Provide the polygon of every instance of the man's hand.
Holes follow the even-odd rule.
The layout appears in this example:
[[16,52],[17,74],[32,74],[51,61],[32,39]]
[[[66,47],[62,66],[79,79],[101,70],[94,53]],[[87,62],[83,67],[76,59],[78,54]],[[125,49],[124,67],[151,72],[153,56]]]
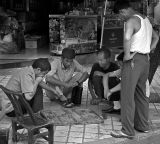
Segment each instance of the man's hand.
[[103,73],[99,71],[95,71],[94,74],[94,76],[104,76],[104,73]]
[[104,98],[108,100],[109,100],[110,96],[112,95],[111,91],[106,92],[105,90],[104,93]]
[[134,53],[128,55],[124,55],[123,61],[127,61],[133,59],[134,55],[138,52],[134,52]]
[[39,76],[37,77],[36,78],[36,82],[39,84],[43,79],[44,78]]

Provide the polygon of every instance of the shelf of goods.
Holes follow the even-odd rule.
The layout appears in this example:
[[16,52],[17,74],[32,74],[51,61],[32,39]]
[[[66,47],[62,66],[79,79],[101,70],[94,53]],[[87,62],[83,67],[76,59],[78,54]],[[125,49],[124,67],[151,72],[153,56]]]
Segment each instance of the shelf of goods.
[[69,47],[75,49],[75,50],[77,54],[88,53],[95,51],[97,48],[97,17],[96,15],[88,16],[73,16],[55,15],[49,15],[49,29],[50,47],[50,51],[56,53],[60,54],[63,48]]

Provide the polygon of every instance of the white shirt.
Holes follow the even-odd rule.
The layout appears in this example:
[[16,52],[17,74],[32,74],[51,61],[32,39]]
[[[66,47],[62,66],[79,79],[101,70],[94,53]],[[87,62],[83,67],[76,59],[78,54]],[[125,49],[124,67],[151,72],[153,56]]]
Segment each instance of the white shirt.
[[141,27],[138,32],[133,35],[131,41],[131,47],[130,51],[132,52],[136,52],[144,54],[149,53],[150,53],[150,48],[152,37],[152,26],[148,19],[148,18],[143,19],[142,17],[138,15],[133,15],[136,16],[139,18],[140,18],[141,22]]

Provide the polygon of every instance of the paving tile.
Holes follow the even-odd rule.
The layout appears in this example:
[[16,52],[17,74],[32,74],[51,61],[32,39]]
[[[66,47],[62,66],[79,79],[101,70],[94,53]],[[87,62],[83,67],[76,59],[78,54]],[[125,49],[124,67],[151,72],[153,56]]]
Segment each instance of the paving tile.
[[62,137],[55,136],[54,139],[55,142],[66,142],[67,140],[67,136],[65,137],[66,136]]
[[75,132],[73,131],[78,132],[83,132],[84,130],[84,125],[73,125],[72,127],[71,125],[70,131],[72,131]]
[[88,124],[87,123],[86,128],[95,129],[98,127],[98,124]]
[[85,132],[84,137],[85,138],[87,138],[92,139],[90,138],[94,139],[98,139],[98,133],[91,133]]
[[116,130],[121,130],[122,128],[122,126],[120,125],[113,125],[113,129]]
[[89,139],[85,138],[84,141],[85,142],[91,142],[95,140],[93,139]]
[[107,125],[109,124],[105,125],[104,124],[104,128],[107,130],[112,130],[113,129],[112,124]]
[[110,135],[110,131],[108,135],[103,135],[98,138],[100,139],[104,139],[113,137]]
[[87,133],[98,133],[98,127],[94,129],[92,128],[86,128],[85,131]]
[[117,121],[113,121],[113,125],[120,126],[122,125],[122,123]]
[[120,121],[120,117],[112,117],[112,121],[116,121],[119,122]]
[[62,131],[56,130],[54,134],[54,136],[59,137],[63,136],[66,137],[68,136],[68,131],[66,131],[60,130]]
[[58,131],[62,130],[65,131],[69,131],[69,126],[56,126],[56,130]]
[[113,124],[112,123],[112,120],[110,119],[106,119],[105,121],[104,119],[104,124],[109,125]]
[[82,143],[82,138],[79,138],[69,137],[68,142],[75,143]]
[[83,132],[70,132],[69,135],[69,137],[80,138],[84,137],[83,136]]

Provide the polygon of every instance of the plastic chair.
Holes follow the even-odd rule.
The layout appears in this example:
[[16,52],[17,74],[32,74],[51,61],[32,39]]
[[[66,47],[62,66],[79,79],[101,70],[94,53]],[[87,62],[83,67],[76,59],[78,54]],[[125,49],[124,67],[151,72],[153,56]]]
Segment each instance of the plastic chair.
[[[53,133],[54,135],[53,123],[48,121],[48,120],[41,111],[37,112],[38,113],[33,113],[32,109],[24,97],[24,94],[15,92],[8,89],[1,85],[0,86],[0,87],[10,100],[13,106],[16,116],[16,117],[11,118],[12,120],[12,129],[13,131],[12,136],[12,140],[15,142],[17,142],[17,136],[20,135],[17,131],[18,130],[23,128],[27,129],[28,133],[28,144],[33,144],[34,142],[34,137],[42,137],[46,140],[47,140],[49,144],[53,144]],[[21,105],[20,104],[20,103],[24,106],[27,111],[27,114],[23,114]],[[49,131],[40,133],[39,131],[41,128],[45,128]],[[38,130],[38,134],[37,132]]]

